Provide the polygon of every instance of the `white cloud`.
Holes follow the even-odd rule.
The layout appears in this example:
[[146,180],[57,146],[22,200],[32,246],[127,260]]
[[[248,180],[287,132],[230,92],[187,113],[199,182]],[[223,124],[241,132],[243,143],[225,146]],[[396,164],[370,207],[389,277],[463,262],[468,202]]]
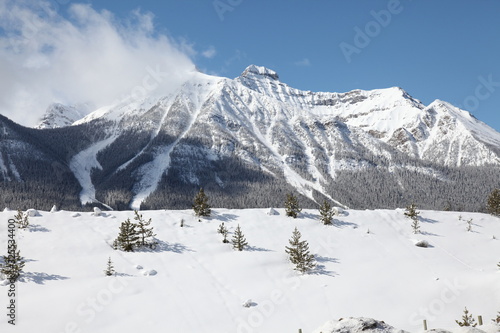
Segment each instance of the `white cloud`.
[[193,53],[192,46],[183,41],[175,41],[165,35],[156,34],[152,14],[135,11],[125,20],[120,21],[109,11],[96,11],[90,5],[74,4],[59,10],[68,10],[68,18],[61,16],[48,2],[33,0],[0,0],[0,113],[25,125],[34,125],[51,102],[58,102],[68,104],[88,103],[99,107],[110,103],[130,93],[136,87],[142,85],[152,70],[161,72],[163,76],[168,76],[168,80],[161,80],[161,85],[157,88],[166,94],[187,79],[195,67],[190,58]]
[[216,50],[214,46],[210,46],[209,48],[201,53],[205,58],[209,58],[209,59],[213,58],[216,54]]
[[294,65],[298,66],[307,67],[311,66],[310,60],[307,58],[305,58],[299,61],[294,62]]

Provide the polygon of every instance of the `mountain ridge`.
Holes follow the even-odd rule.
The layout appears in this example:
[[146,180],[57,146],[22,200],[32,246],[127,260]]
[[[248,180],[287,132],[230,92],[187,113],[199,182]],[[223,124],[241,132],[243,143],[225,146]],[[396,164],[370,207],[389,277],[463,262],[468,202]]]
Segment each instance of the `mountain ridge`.
[[[166,95],[156,91],[138,100],[126,100],[101,108],[66,126],[50,130],[26,130],[45,142],[65,136],[69,142],[59,149],[67,152],[58,160],[78,183],[80,204],[101,204],[118,209],[133,208],[186,207],[199,186],[217,195],[216,205],[232,207],[280,205],[285,192],[294,192],[300,195],[306,206],[312,206],[326,199],[338,205],[360,208],[393,208],[410,201],[417,201],[427,208],[437,208],[449,202],[454,206],[480,210],[489,186],[500,185],[495,173],[500,166],[500,134],[468,113],[438,99],[426,106],[399,87],[342,93],[314,92],[295,89],[280,81],[278,73],[265,67],[251,65],[237,78],[231,79],[194,72],[177,90]],[[463,194],[454,193],[451,184],[463,189],[473,186]],[[86,138],[83,142],[72,142],[79,137]],[[9,149],[4,148],[1,154],[10,155]],[[476,182],[462,178],[464,173]],[[465,203],[471,195],[473,203]]]

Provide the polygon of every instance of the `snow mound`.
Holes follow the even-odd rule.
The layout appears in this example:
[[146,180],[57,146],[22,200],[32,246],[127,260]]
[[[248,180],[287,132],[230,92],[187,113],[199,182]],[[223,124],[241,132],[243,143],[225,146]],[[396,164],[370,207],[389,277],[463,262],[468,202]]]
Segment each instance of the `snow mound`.
[[279,214],[274,208],[270,208],[268,212],[267,211],[267,215],[279,215]]
[[41,214],[35,209],[28,209],[25,213],[26,216],[31,217],[41,216]]
[[500,325],[497,325],[489,323],[478,328],[479,327],[462,327],[456,330],[456,333],[495,333],[500,332]]
[[326,323],[321,327],[313,333],[404,333],[407,331],[400,330],[393,327],[381,321],[376,320],[371,318],[354,318],[351,317],[347,318],[342,318],[337,321],[333,320]]
[[101,216],[103,215],[101,209],[97,208],[99,207],[94,207],[93,210],[93,215],[96,216]]
[[151,270],[146,270],[141,273],[145,276],[153,276],[157,274],[157,271],[153,269]]
[[4,212],[8,212],[12,210],[7,207],[5,207],[3,211]]
[[254,302],[250,299],[246,300],[245,302],[243,302],[242,306],[248,308],[252,307],[257,305],[258,304]]
[[57,206],[55,205],[51,208],[50,212],[53,213],[58,211],[57,208]]
[[72,214],[71,217],[77,217],[81,216],[81,214],[76,212]]
[[343,208],[339,207],[333,207],[332,209],[335,216],[339,216],[344,214],[344,212]]

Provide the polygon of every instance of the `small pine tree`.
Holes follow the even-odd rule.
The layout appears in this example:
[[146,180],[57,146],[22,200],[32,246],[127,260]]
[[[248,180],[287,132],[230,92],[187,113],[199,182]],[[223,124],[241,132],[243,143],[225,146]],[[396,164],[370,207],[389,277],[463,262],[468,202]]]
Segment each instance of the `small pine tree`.
[[17,212],[17,213],[14,217],[15,222],[20,229],[24,229],[29,227],[29,223],[28,214],[23,213],[22,211],[18,209]]
[[299,213],[300,213],[302,209],[300,208],[297,197],[290,193],[288,193],[286,199],[285,204],[286,216],[297,218],[298,214]]
[[406,207],[404,215],[409,218],[411,219],[418,218],[418,216],[420,212],[417,211],[417,206],[413,203]]
[[211,208],[209,204],[208,203],[208,198],[204,192],[203,188],[200,188],[200,189],[199,193],[195,196],[193,205],[192,205],[195,215],[201,217],[206,217],[210,216],[211,212]]
[[487,209],[489,213],[496,216],[500,216],[500,189],[497,188],[492,191],[489,196],[487,202]]
[[223,243],[229,243],[228,239],[227,241],[228,229],[225,227],[224,222],[222,222],[219,226],[218,230],[216,231],[219,233],[222,235],[223,235]]
[[[147,221],[144,220],[141,213],[140,215],[137,210],[133,210],[135,215],[133,219],[137,221],[136,226],[137,234],[139,238],[138,245],[143,246],[153,246],[155,243],[153,239],[157,235],[153,233],[153,227],[148,228],[150,225],[152,220],[151,218]],[[150,241],[148,240],[151,239]]]
[[133,252],[135,246],[138,244],[139,238],[138,234],[136,230],[136,225],[131,222],[129,218],[127,220],[121,223],[120,230],[118,235],[113,244],[113,249],[120,249],[127,252]]
[[415,204],[413,203],[406,207],[406,209],[404,215],[412,220],[412,222],[411,226],[414,234],[416,234],[420,232],[420,228],[419,219],[418,217],[419,213]]
[[314,255],[310,254],[309,250],[309,246],[307,241],[301,241],[301,234],[296,227],[293,232],[292,237],[289,241],[290,246],[285,246],[285,251],[289,256],[290,261],[295,265],[295,270],[296,270],[302,273],[305,273],[314,268],[315,264]]
[[105,275],[107,276],[111,276],[115,274],[114,266],[113,265],[110,256],[108,259],[107,266],[106,270],[104,270]]
[[466,231],[471,232],[472,230],[472,223],[473,219],[472,218],[466,221],[467,224]]
[[320,220],[324,225],[328,225],[332,224],[334,213],[333,209],[327,200],[324,200],[323,204],[320,206],[319,210],[320,216]]
[[0,266],[0,273],[8,279],[10,283],[16,282],[22,273],[25,263],[24,258],[20,254],[20,250],[17,249],[17,243],[14,239],[12,243],[9,244],[9,254],[3,256],[3,262]]
[[[500,324],[500,311],[499,311],[496,318],[492,319],[493,322],[497,324]],[[500,267],[500,264],[499,265]]]
[[412,221],[411,226],[414,234],[416,234],[420,233],[420,226],[418,218],[412,218]]
[[464,313],[462,317],[462,321],[461,322],[457,320],[456,321],[457,324],[462,327],[467,326],[474,327],[477,325],[471,313],[470,315],[469,312],[465,306],[465,308]]
[[232,241],[233,248],[239,251],[242,251],[248,244],[243,234],[239,225],[238,225],[233,236]]

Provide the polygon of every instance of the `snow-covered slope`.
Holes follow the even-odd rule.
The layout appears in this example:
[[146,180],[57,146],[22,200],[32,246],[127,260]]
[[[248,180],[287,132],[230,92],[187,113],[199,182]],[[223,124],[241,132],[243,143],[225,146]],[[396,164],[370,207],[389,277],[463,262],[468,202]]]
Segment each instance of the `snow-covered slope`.
[[[160,245],[156,250],[129,253],[113,250],[111,246],[121,222],[134,216],[130,211],[108,212],[101,216],[83,213],[41,211],[39,216],[30,218],[31,229],[17,232],[18,247],[26,260],[24,280],[17,284],[17,322],[15,328],[6,323],[7,286],[0,286],[0,302],[3,313],[0,332],[176,332],[180,333],[245,332],[305,332],[359,332],[397,332],[386,325],[368,320],[347,319],[351,317],[374,318],[410,332],[421,332],[424,318],[430,329],[442,328],[452,332],[462,332],[454,321],[461,318],[465,306],[474,316],[482,315],[486,326],[477,327],[488,333],[498,332],[498,328],[490,325],[500,308],[500,272],[497,266],[500,250],[500,224],[498,218],[480,213],[421,211],[421,234],[415,236],[402,210],[347,211],[336,218],[333,227],[319,223],[317,210],[305,210],[299,219],[286,218],[282,209],[275,209],[280,215],[267,215],[268,209],[229,210],[216,208],[212,217],[199,222],[190,211],[142,211],[143,216],[151,220]],[[308,275],[301,275],[294,271],[284,252],[295,226],[302,233],[317,261],[318,267]],[[234,251],[229,244],[223,244],[217,229],[222,221],[230,231],[229,238],[239,224],[250,246],[242,252]],[[6,223],[0,223],[0,254],[7,250]],[[110,256],[117,273],[115,277],[105,277],[103,272]],[[415,241],[424,239],[430,243],[428,248],[415,247]],[[15,212],[3,211],[0,215],[2,222],[12,217]],[[473,218],[472,232],[466,232],[466,222]],[[339,322],[330,320],[346,318]]]

